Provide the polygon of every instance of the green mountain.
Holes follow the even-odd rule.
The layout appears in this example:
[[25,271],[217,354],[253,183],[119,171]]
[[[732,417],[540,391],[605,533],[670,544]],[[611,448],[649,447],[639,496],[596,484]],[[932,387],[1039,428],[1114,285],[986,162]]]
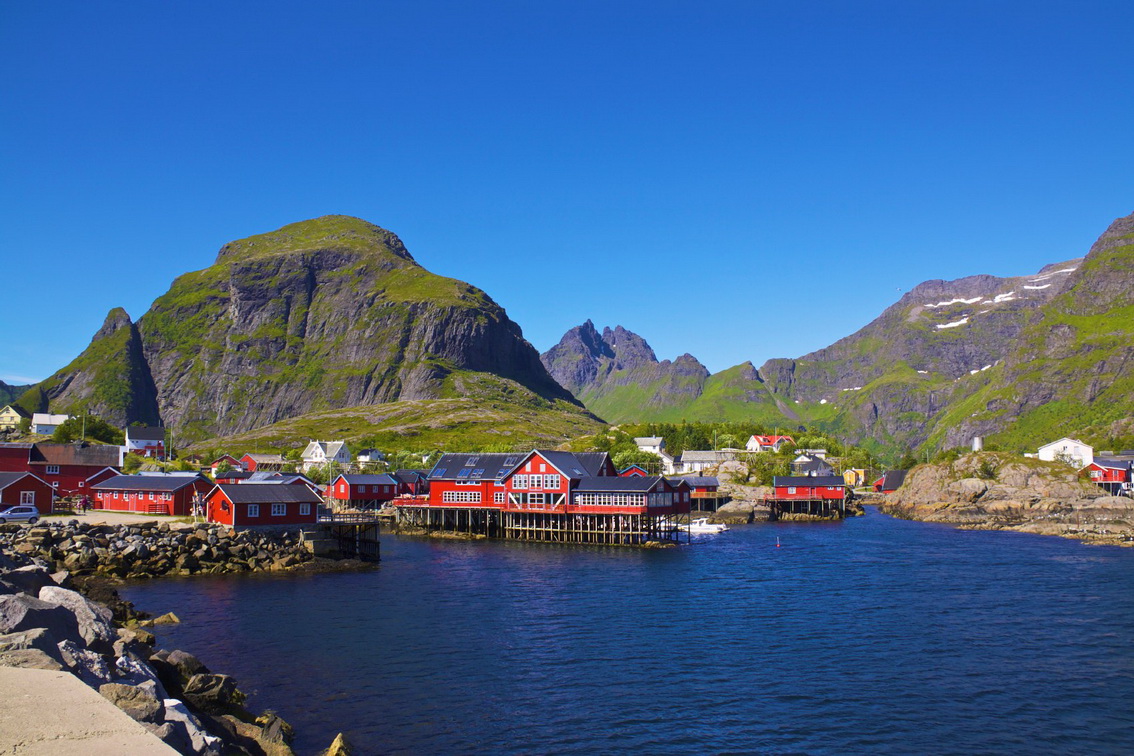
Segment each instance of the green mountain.
[[[467,399],[505,402],[536,424],[541,413],[576,415],[579,426],[596,427],[598,422],[549,376],[519,328],[486,293],[466,283],[430,273],[414,260],[395,234],[354,217],[326,216],[223,245],[212,267],[180,276],[134,325],[121,309],[113,312],[86,351],[71,364],[25,394],[25,400],[65,411],[86,407],[120,423],[160,421],[175,428],[182,442],[238,434],[314,413],[325,419],[323,435],[333,435],[333,410],[411,401]],[[433,417],[433,426],[444,427],[444,417]]]
[[31,387],[27,385],[10,385],[0,380],[0,407],[13,402]]
[[[828,347],[795,359],[771,359],[756,371],[749,362],[718,373],[676,368],[679,362],[700,367],[688,354],[673,363],[658,363],[645,341],[619,327],[600,336],[589,322],[569,332],[559,344],[542,357],[551,374],[592,409],[612,421],[749,420],[772,424],[813,426],[875,451],[967,445],[975,434],[1010,449],[1030,449],[1044,441],[1075,434],[1098,439],[1134,437],[1134,220],[1134,215],[1115,221],[1083,258],[1046,266],[1033,275],[1003,278],[985,275],[920,284],[862,329]],[[622,333],[636,338],[628,358],[621,347],[630,339],[607,336]]]

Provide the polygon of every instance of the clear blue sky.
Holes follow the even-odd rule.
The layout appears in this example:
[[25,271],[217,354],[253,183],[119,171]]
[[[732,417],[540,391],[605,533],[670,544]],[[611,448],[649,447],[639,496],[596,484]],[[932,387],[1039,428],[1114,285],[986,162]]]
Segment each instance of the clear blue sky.
[[114,305],[138,319],[178,274],[208,266],[224,242],[331,212],[359,216],[396,232],[424,267],[481,286],[503,306],[541,352],[584,319],[640,332],[664,359],[689,351],[714,371],[748,360],[801,355],[855,331],[922,279],[1021,274],[1082,254],[1112,219],[1134,210],[1134,2],[895,1],[573,2],[61,3],[6,0],[0,7],[0,258],[5,276],[0,335],[0,380],[42,379],[78,355]]

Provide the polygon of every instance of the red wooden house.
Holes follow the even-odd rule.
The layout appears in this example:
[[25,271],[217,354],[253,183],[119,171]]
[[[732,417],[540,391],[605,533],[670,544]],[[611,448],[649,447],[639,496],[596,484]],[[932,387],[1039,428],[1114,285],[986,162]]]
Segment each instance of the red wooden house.
[[281,454],[246,453],[239,460],[242,469],[251,472],[262,471],[281,470],[286,463]]
[[1087,475],[1089,479],[1112,494],[1118,494],[1123,488],[1124,484],[1129,484],[1132,479],[1132,461],[1104,458],[1099,457],[1081,471]]
[[30,459],[34,444],[30,443],[0,443],[0,471],[11,472],[30,472]]
[[399,491],[399,481],[389,474],[341,474],[326,487],[325,496],[341,506],[353,508],[379,508],[385,503],[395,498]]
[[289,485],[285,483],[263,483],[248,485],[218,484],[204,497],[208,521],[221,523],[236,529],[256,527],[300,526],[314,524],[317,520],[319,506],[322,500],[320,496],[305,485]]
[[414,496],[418,496],[427,495],[429,491],[429,471],[402,469],[393,473],[393,477],[397,480],[399,485],[398,492],[399,496],[407,495]]
[[108,445],[94,445],[83,443],[59,444],[36,443],[31,451],[28,470],[52,485],[59,497],[85,494],[91,486],[119,474],[121,447]]
[[241,461],[231,455],[225,454],[213,461],[210,466],[213,474],[215,476],[219,467],[223,464],[227,463],[232,470],[242,470],[244,469]]
[[817,500],[840,501],[845,498],[847,489],[845,481],[841,476],[776,476],[773,481],[775,498],[784,501],[796,500],[800,501]]
[[213,485],[199,474],[159,474],[119,475],[91,486],[96,508],[114,511],[124,511],[175,516],[189,516],[193,514],[193,507]]
[[34,505],[41,514],[52,514],[54,506],[54,488],[31,473],[23,472],[0,472],[0,508],[19,505]]
[[873,488],[875,492],[886,493],[891,493],[897,490],[904,482],[907,472],[904,470],[895,470],[886,472],[882,478],[880,478],[873,483]]

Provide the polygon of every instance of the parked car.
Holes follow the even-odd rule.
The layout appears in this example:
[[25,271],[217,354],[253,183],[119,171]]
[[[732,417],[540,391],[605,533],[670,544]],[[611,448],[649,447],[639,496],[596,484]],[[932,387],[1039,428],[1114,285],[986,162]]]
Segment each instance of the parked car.
[[0,509],[0,524],[11,522],[25,521],[30,524],[36,523],[39,518],[39,512],[36,507],[28,505],[18,505],[8,507],[4,509]]

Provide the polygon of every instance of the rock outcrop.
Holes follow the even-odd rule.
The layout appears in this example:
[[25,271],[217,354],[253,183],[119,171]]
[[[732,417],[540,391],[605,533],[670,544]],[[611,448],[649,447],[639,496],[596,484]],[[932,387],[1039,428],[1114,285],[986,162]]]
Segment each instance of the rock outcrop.
[[901,518],[950,524],[974,529],[1005,529],[1078,538],[1103,543],[1134,544],[1134,498],[1110,496],[1096,485],[1080,479],[1076,471],[1061,463],[1047,462],[1000,453],[967,454],[952,462],[920,465],[911,470],[900,488],[886,497],[881,506],[884,512]]

